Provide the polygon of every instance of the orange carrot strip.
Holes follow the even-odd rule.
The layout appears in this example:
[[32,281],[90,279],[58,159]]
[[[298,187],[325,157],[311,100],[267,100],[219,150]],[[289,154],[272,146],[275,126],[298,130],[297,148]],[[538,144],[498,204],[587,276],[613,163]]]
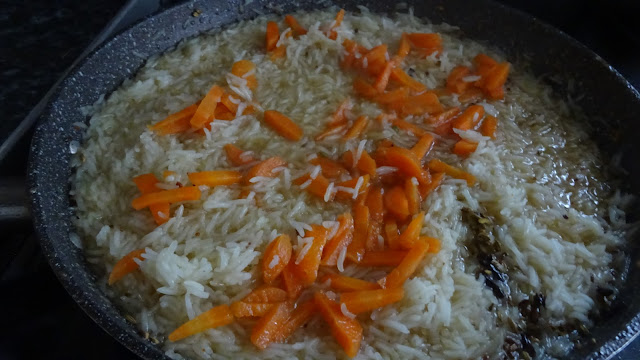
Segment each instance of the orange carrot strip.
[[397,223],[394,218],[389,218],[385,221],[384,228],[385,238],[389,247],[394,250],[399,248],[399,244],[397,242],[398,236],[399,238],[399,233]]
[[[315,179],[311,179],[310,174],[306,174],[292,181],[292,183],[296,185],[301,185],[305,183],[310,180],[311,181],[307,187],[304,190],[315,196],[319,197],[320,199],[324,199],[328,187],[330,183],[322,174],[318,174]],[[329,200],[330,201],[334,199],[335,194],[331,194]]]
[[289,302],[284,302],[278,304],[272,308],[261,318],[258,321],[253,328],[251,334],[251,342],[257,347],[262,350],[266,349],[269,344],[275,341],[279,338],[279,333],[284,327],[284,325],[294,309]]
[[416,241],[418,241],[423,224],[425,213],[421,212],[415,215],[405,230],[402,232],[396,242],[403,248],[407,249],[411,249],[415,245]]
[[463,104],[472,103],[472,102],[476,102],[482,99],[484,94],[483,95],[483,91],[478,88],[473,87],[468,89],[458,97],[459,102]]
[[191,173],[188,174],[189,179],[193,185],[199,186],[200,185],[204,185],[212,187],[222,185],[230,185],[238,183],[242,180],[243,175],[239,171],[221,170],[215,171],[206,171]]
[[349,69],[354,66],[354,62],[356,61],[356,53],[361,54],[367,53],[365,52],[368,50],[357,43],[349,39],[345,39],[343,42],[343,46],[346,52],[345,56],[342,59],[340,63],[341,68],[345,70]]
[[421,200],[418,188],[418,184],[413,181],[411,177],[405,180],[405,185],[404,189],[408,204],[409,214],[417,214],[420,209],[420,204]]
[[494,139],[495,139],[495,132],[497,128],[497,118],[493,116],[489,115],[487,115],[483,121],[480,127],[480,131],[484,136],[488,136]]
[[410,150],[399,147],[386,147],[384,148],[380,148],[376,151],[375,156],[376,164],[379,166],[390,166],[398,168],[399,171],[409,177],[416,177],[420,183],[427,181],[421,165],[420,161],[414,153]]
[[250,317],[259,317],[263,316],[270,310],[278,304],[276,303],[247,303],[242,301],[238,301],[230,304],[230,309],[232,313],[235,318]]
[[[362,183],[359,189],[357,197],[361,196],[366,193],[369,187],[370,177],[367,173],[364,175],[359,177],[355,177],[349,180],[336,184],[336,186],[355,189],[360,178],[362,178]],[[340,200],[344,200],[353,199],[353,194],[338,190],[336,194],[336,198]]]
[[274,342],[283,342],[289,337],[298,329],[307,323],[317,312],[317,306],[314,300],[312,299],[302,304],[298,305],[284,325],[284,328],[280,329],[276,339]]
[[[366,53],[360,60],[362,63],[363,70],[367,73],[372,76],[376,76],[382,72],[387,63],[387,44],[382,44],[373,48]],[[364,69],[365,58],[367,65]]]
[[348,123],[342,123],[344,124],[339,124],[327,127],[327,129],[321,133],[316,136],[314,140],[319,141],[323,140],[328,137],[335,136],[342,134],[342,133],[347,131],[348,127]]
[[173,113],[163,120],[149,127],[149,129],[156,132],[161,135],[166,135],[184,132],[191,129],[190,120],[195,113],[198,107],[198,104],[193,104],[176,113]]
[[369,123],[369,118],[363,115],[357,118],[349,130],[342,136],[343,140],[347,140],[356,138],[360,136],[366,129]]
[[118,281],[126,275],[134,271],[139,268],[139,265],[133,260],[136,259],[144,260],[141,255],[145,252],[145,249],[138,249],[129,253],[119,260],[114,266],[111,272],[108,280],[108,284],[111,285]]
[[337,220],[339,223],[338,229],[335,235],[330,239],[328,241],[324,248],[321,261],[321,265],[333,266],[337,265],[340,253],[349,246],[353,239],[354,226],[353,222],[353,218],[350,213],[346,213],[339,216]]
[[[256,67],[254,63],[248,60],[239,60],[232,65],[231,72],[234,75],[238,77],[243,78],[247,81],[247,87],[253,91],[258,85],[256,77],[255,72]],[[227,102],[224,102],[225,106],[227,106],[231,112],[235,112],[234,108],[228,106]],[[254,70],[254,73],[249,75],[245,75],[250,72]],[[237,104],[235,107],[237,108]]]
[[473,83],[469,82],[464,82],[463,78],[469,75],[471,71],[468,67],[464,66],[457,66],[452,69],[447,79],[446,83],[446,87],[451,93],[461,94]]
[[378,284],[351,277],[335,274],[330,273],[330,274],[325,275],[321,281],[323,283],[330,281],[329,286],[333,289],[339,292],[347,292],[367,290],[374,290],[380,288]]
[[425,55],[429,55],[434,52],[441,51],[442,49],[442,40],[439,34],[431,33],[410,33],[406,35],[408,38],[415,47],[420,48],[424,50]]
[[405,71],[398,67],[395,67],[391,72],[390,78],[391,80],[409,88],[417,92],[420,92],[426,90],[426,86],[408,75]]
[[246,152],[232,144],[227,144],[223,147],[227,157],[230,163],[235,166],[241,166],[251,162],[255,161],[252,155],[246,154],[248,155],[242,155]]
[[275,168],[286,166],[286,162],[282,158],[275,156],[262,161],[254,166],[246,172],[244,179],[245,184],[247,185],[251,184],[250,180],[255,177],[273,177],[276,175],[272,172]]
[[277,303],[285,301],[287,298],[287,293],[286,291],[276,287],[267,285],[262,286],[257,288],[250,293],[242,299],[243,302],[248,303]]
[[288,235],[283,234],[277,237],[266,247],[262,261],[262,273],[264,282],[268,284],[272,283],[280,274],[284,268],[289,263],[292,252],[292,247],[290,239]]
[[426,123],[436,126],[442,125],[442,124],[452,120],[456,116],[461,112],[460,107],[453,107],[431,116],[426,119]]
[[356,263],[360,262],[365,254],[370,219],[369,208],[363,205],[357,204],[353,207],[354,219],[354,230],[353,239],[347,250],[347,258]]
[[339,304],[331,300],[323,293],[317,292],[314,296],[314,300],[322,316],[329,326],[333,336],[344,350],[347,356],[351,357],[355,357],[359,350],[362,339],[362,335],[363,329],[356,319],[352,319],[342,313],[341,309]]
[[197,186],[187,186],[180,188],[161,191],[142,195],[136,198],[132,202],[132,207],[137,210],[139,210],[152,205],[185,201],[199,200],[201,196],[201,193]]
[[[286,47],[283,43],[282,45],[276,47],[271,53],[270,59],[272,60],[272,61],[285,56],[286,54]],[[287,29],[284,34],[286,38],[290,38],[292,35],[292,31],[291,29]]]
[[209,329],[222,326],[227,325],[233,322],[234,318],[229,306],[225,305],[219,305],[199,315],[193,319],[185,323],[171,333],[168,337],[170,341],[174,342],[182,339],[191,336]]
[[497,62],[487,55],[482,53],[479,54],[473,59],[475,66],[481,69],[485,69],[489,68],[490,69],[497,65]]
[[406,116],[407,115],[419,115],[437,113],[442,111],[443,109],[442,105],[439,100],[437,95],[433,92],[425,92],[418,95],[411,96],[402,104],[401,113]]
[[441,247],[441,243],[438,239],[425,236],[420,238],[420,241],[423,241],[429,244],[428,254],[429,253],[436,253],[440,251]]
[[477,148],[478,144],[477,143],[466,140],[459,140],[454,146],[452,151],[453,153],[462,157],[466,157],[473,153]]
[[484,82],[484,88],[488,90],[491,89],[495,89],[503,86],[507,79],[509,73],[510,67],[510,63],[505,62],[495,65],[487,76]]
[[150,205],[149,208],[154,219],[157,225],[161,225],[168,221],[170,217],[170,204],[168,203],[152,205]]
[[[147,194],[159,191],[160,189],[156,187],[158,181],[154,174],[148,173],[133,178],[134,182],[142,194]],[[168,221],[170,214],[170,203],[165,203],[163,204],[150,205],[150,211],[156,223],[156,224],[160,225]]]
[[482,118],[484,114],[484,107],[480,105],[471,105],[461,114],[452,121],[452,127],[457,129],[464,130],[468,130],[472,129],[479,123]]
[[307,30],[301,26],[295,18],[291,15],[286,15],[285,17],[285,21],[293,31],[295,36],[299,36],[307,34]]
[[419,184],[419,190],[420,194],[423,199],[426,199],[430,193],[432,193],[441,183],[444,177],[444,173],[440,172],[433,175],[430,182],[425,184]]
[[288,265],[282,270],[283,286],[287,293],[289,299],[296,299],[305,287],[301,280],[297,276],[294,269],[295,265],[295,258],[292,256]]
[[415,271],[428,252],[429,244],[421,241],[417,241],[412,249],[408,251],[407,255],[403,259],[401,263],[389,273],[386,277],[379,280],[378,282],[381,287],[385,289],[390,288],[396,288],[401,287],[404,283]]
[[362,78],[358,77],[353,81],[353,88],[356,94],[368,99],[372,99],[378,95],[379,95],[378,91],[370,84]]
[[454,178],[466,180],[468,185],[471,186],[475,183],[476,179],[473,175],[462,170],[454,167],[443,162],[437,159],[433,159],[428,163],[428,168],[436,172],[443,172],[450,176]]
[[433,147],[435,140],[431,134],[427,133],[421,136],[421,137],[411,150],[415,154],[419,161],[420,161],[430,152]]
[[385,267],[398,266],[402,261],[409,251],[401,250],[384,250],[382,251],[371,251],[366,253],[363,258],[358,265],[364,266],[371,267]]
[[391,124],[394,126],[412,133],[415,137],[420,137],[424,136],[428,134],[425,130],[414,124],[412,124],[402,119],[395,117],[394,116],[391,120]]
[[374,87],[378,93],[383,93],[386,88],[388,84],[392,70],[396,67],[396,61],[401,61],[398,59],[393,59],[395,60],[388,61],[382,71],[378,75],[374,83]]
[[371,311],[399,301],[404,297],[404,290],[401,286],[397,288],[366,290],[342,293],[340,302],[345,305],[348,311],[354,314],[357,314]]
[[410,214],[408,207],[408,202],[403,188],[399,186],[395,186],[384,193],[384,201],[385,207],[390,214],[400,221],[404,221]]
[[345,14],[345,10],[341,9],[336,16],[334,23],[333,23],[328,32],[328,37],[332,40],[336,40],[337,36],[335,29],[340,26],[343,20]]
[[339,106],[334,113],[331,120],[328,124],[329,127],[341,124],[345,124],[347,121],[347,112],[353,108],[353,104],[350,98],[346,98]]
[[308,250],[302,259],[293,268],[298,277],[304,285],[310,285],[316,280],[323,250],[326,243],[327,230],[322,226],[313,224],[312,231],[306,232],[305,237],[313,237],[312,245],[308,249]]
[[370,218],[370,222],[366,247],[367,251],[372,250],[378,250],[379,246],[379,236],[382,231],[382,225],[384,214],[383,189],[379,186],[376,185],[371,188],[366,197],[365,204],[369,210]]
[[270,20],[267,24],[266,33],[266,51],[269,52],[275,50],[277,42],[278,42],[280,36],[278,26],[275,22],[271,21]]
[[411,49],[411,44],[409,38],[408,38],[406,33],[401,34],[401,39],[399,44],[399,48],[397,54],[398,58],[401,60],[405,58],[409,53]]
[[275,131],[282,136],[289,140],[296,141],[300,140],[303,136],[303,132],[301,128],[294,122],[291,119],[279,112],[274,110],[268,110],[264,112],[264,121],[271,129]]
[[190,120],[191,127],[197,129],[202,129],[205,125],[214,120],[214,116],[216,107],[221,98],[223,91],[218,85],[214,85],[205,96],[201,102],[193,115]]
[[335,161],[325,157],[319,156],[309,161],[312,165],[320,166],[322,170],[322,174],[329,178],[336,178],[348,173],[347,169],[345,169],[342,165]]
[[[376,162],[366,151],[362,151],[362,153],[355,167],[360,171],[372,177],[376,176]],[[344,163],[347,168],[354,168],[353,159],[353,154],[351,151],[347,151],[343,154],[342,159]]]
[[402,104],[408,99],[409,95],[409,87],[401,87],[394,90],[375,96],[374,101],[382,105],[388,105],[392,106],[399,103]]

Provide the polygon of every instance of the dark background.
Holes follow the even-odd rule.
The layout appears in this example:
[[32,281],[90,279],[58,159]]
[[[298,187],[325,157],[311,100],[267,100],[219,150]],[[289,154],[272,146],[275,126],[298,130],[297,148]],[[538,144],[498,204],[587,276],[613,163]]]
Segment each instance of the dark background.
[[[0,227],[0,339],[0,359],[128,359],[134,357],[93,323],[75,304],[58,283],[42,256],[28,224],[13,224]],[[126,0],[34,0],[30,1],[0,0],[0,134],[2,139],[22,120],[65,70],[117,12]],[[509,0],[500,1],[529,13],[559,28],[588,46],[624,75],[636,88],[640,88],[640,41],[637,17],[640,12],[640,1]],[[24,175],[30,137],[29,133],[0,165],[0,177]],[[178,1],[164,1],[165,5]]]

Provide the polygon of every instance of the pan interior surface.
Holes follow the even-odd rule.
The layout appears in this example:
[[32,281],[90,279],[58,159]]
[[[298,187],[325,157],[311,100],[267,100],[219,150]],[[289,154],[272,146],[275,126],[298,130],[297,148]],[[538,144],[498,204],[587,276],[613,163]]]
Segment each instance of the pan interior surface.
[[[73,232],[67,182],[72,172],[70,165],[70,143],[81,140],[82,134],[73,124],[87,120],[78,109],[94,104],[102,94],[109,94],[141,67],[147,57],[169,50],[180,41],[205,31],[218,29],[257,15],[255,9],[262,13],[277,12],[278,7],[285,13],[300,9],[324,8],[327,4],[305,1],[293,3],[284,2],[273,8],[270,3],[258,1],[245,5],[243,1],[218,3],[195,1],[178,6],[146,20],[113,39],[90,56],[66,79],[41,120],[34,137],[30,163],[30,187],[32,194],[35,223],[44,251],[62,283],[86,312],[109,333],[145,359],[165,357],[161,350],[142,337],[124,318],[95,284],[95,278],[85,264],[82,252],[74,246],[69,237]],[[628,179],[636,178],[639,169],[633,160],[640,150],[631,137],[638,125],[634,120],[640,112],[638,93],[601,59],[568,37],[522,14],[487,1],[468,2],[456,1],[407,2],[417,16],[427,18],[436,23],[444,22],[460,26],[466,36],[496,46],[517,63],[529,64],[533,72],[555,84],[560,94],[572,96],[587,115],[605,155],[622,152],[622,166],[629,172]],[[592,331],[596,342],[573,353],[570,358],[607,358],[638,333],[639,298],[636,289],[625,286],[609,316],[605,316]],[[361,4],[376,12],[387,13],[395,11],[393,3],[335,2],[335,5],[357,12],[356,5]],[[626,282],[637,283],[639,275],[635,263],[638,249],[630,245],[627,251],[631,263]],[[629,182],[629,192],[637,194],[636,183]],[[201,10],[198,17],[193,16],[194,10]],[[569,83],[574,84],[573,89],[568,88]]]

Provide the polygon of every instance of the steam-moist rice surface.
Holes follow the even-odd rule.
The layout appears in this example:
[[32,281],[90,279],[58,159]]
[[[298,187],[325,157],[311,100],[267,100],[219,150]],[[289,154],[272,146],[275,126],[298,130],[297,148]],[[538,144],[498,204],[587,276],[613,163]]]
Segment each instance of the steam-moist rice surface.
[[[394,53],[402,32],[438,32],[443,35],[444,52],[437,58],[409,57],[402,66],[430,88],[441,87],[453,66],[468,65],[478,52],[488,52],[498,59],[507,60],[474,42],[455,37],[455,27],[428,25],[411,15],[398,15],[393,19],[369,13],[347,14],[334,42],[325,36],[321,30],[332,21],[336,11],[295,14],[310,33],[298,39],[286,39],[287,57],[272,63],[264,53],[264,30],[268,16],[241,23],[216,34],[205,35],[181,43],[175,50],[149,60],[136,76],[90,110],[92,115],[84,144],[74,160],[76,166],[72,194],[77,203],[75,223],[88,261],[103,275],[98,281],[126,313],[134,317],[140,330],[162,340],[179,325],[214,306],[241,299],[258,283],[261,252],[277,233],[294,235],[296,226],[333,220],[350,207],[340,202],[324,203],[291,184],[290,180],[313,169],[308,164],[309,154],[321,153],[336,158],[347,149],[357,149],[360,141],[315,143],[312,138],[323,130],[331,114],[348,95],[356,100],[355,112],[374,118],[380,111],[377,106],[352,96],[352,75],[339,69],[342,39],[352,38],[368,48],[386,42]],[[477,151],[464,161],[451,153],[452,140],[439,140],[430,157],[440,158],[477,176],[477,185],[469,188],[464,181],[448,178],[426,201],[425,234],[442,240],[442,251],[428,256],[413,278],[405,284],[406,295],[400,303],[358,317],[364,328],[364,340],[358,358],[460,358],[499,357],[508,328],[507,316],[516,317],[517,307],[505,307],[475,274],[477,265],[464,246],[471,232],[461,218],[462,207],[480,211],[494,220],[493,235],[507,255],[513,304],[536,292],[547,296],[541,319],[542,327],[591,322],[587,314],[595,305],[595,289],[612,281],[611,252],[622,240],[623,212],[617,207],[624,199],[604,182],[601,161],[580,127],[570,118],[568,108],[533,78],[514,68],[507,84],[506,100],[483,104],[499,121],[496,141],[471,132],[462,135],[480,141]],[[186,183],[188,172],[231,168],[221,147],[230,142],[263,158],[279,155],[289,163],[275,178],[257,182],[249,199],[240,199],[238,186],[223,186],[203,191],[202,200],[172,206],[172,219],[157,228],[148,211],[135,211],[129,203],[139,194],[131,179],[138,174],[175,171],[175,180]],[[260,112],[231,121],[215,121],[206,136],[191,134],[157,136],[146,127],[200,99],[213,84],[226,85],[232,62],[246,58],[257,64],[258,87],[253,99],[265,109],[275,109],[292,117],[304,130],[305,138],[296,144],[285,140],[261,124]],[[260,352],[249,342],[251,320],[244,320],[172,343],[166,340],[161,346],[170,357],[215,358],[332,358],[345,356],[319,317],[284,344],[275,344]],[[148,248],[140,269],[109,288],[105,279],[115,263],[129,251]],[[417,138],[386,125],[369,127],[365,149],[371,152],[375,140],[389,138],[400,146],[412,146]],[[536,347],[556,356],[572,348],[565,337],[543,337]],[[381,278],[386,272],[347,265],[343,274],[373,280]],[[456,98],[441,99],[446,105],[456,105]]]

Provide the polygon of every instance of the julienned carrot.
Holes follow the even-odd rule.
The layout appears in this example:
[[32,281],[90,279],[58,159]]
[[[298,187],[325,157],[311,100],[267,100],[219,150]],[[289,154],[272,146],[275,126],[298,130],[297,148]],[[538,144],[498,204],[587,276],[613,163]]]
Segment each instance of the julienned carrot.
[[355,357],[359,350],[362,339],[362,335],[363,329],[356,319],[350,318],[343,313],[339,304],[329,298],[323,293],[317,292],[314,296],[314,300],[323,318],[330,327],[332,335],[344,350],[347,356],[351,357]]
[[426,118],[426,122],[431,125],[438,126],[451,120],[461,112],[460,107],[454,107],[443,111],[437,114],[430,116]]
[[253,328],[251,334],[251,342],[257,347],[262,350],[266,349],[269,344],[277,340],[280,332],[284,327],[284,325],[291,314],[293,310],[292,304],[288,302],[284,302],[278,304],[272,308],[261,318],[258,321]]
[[[367,192],[369,187],[370,177],[367,173],[364,175],[359,177],[355,177],[349,180],[344,181],[337,184],[336,185],[337,188],[336,199],[340,200],[344,200],[353,199],[353,193],[349,192],[342,191],[341,188],[346,188],[355,189],[361,181],[356,198],[358,198]],[[362,181],[359,180],[362,179]]]
[[[243,78],[247,81],[247,88],[254,90],[258,85],[256,77],[255,72],[256,67],[254,63],[248,60],[239,60],[232,65],[231,73],[236,76]],[[229,110],[236,111],[230,107]],[[226,101],[224,105],[228,107]]]
[[344,174],[348,174],[348,171],[342,165],[335,161],[325,157],[319,156],[309,161],[313,165],[320,166],[322,170],[323,175],[329,178],[335,178],[339,177]]
[[417,156],[410,150],[399,147],[386,147],[384,148],[379,148],[376,152],[374,157],[377,165],[380,166],[390,166],[395,167],[402,173],[410,177],[416,177],[420,183],[425,182],[426,178],[422,168],[421,163]]
[[451,93],[461,94],[473,83],[464,81],[464,77],[469,76],[472,70],[465,66],[456,66],[452,70],[447,78],[446,87]]
[[350,98],[346,98],[339,106],[334,113],[331,120],[328,124],[329,126],[333,126],[347,123],[347,113],[353,108],[353,104]]
[[163,120],[149,127],[149,129],[156,132],[161,135],[166,135],[184,132],[191,129],[190,120],[198,108],[198,104],[194,104],[187,107],[176,113],[173,113]]
[[381,251],[371,251],[366,253],[363,258],[359,264],[360,266],[375,267],[394,267],[399,265],[408,253],[408,251],[402,250],[385,250]]
[[343,70],[346,70],[352,68],[356,59],[356,54],[363,54],[368,50],[354,41],[349,39],[345,39],[342,44],[344,48],[346,53],[340,61],[340,65]]
[[394,216],[398,221],[404,221],[410,214],[408,207],[408,203],[404,189],[400,186],[396,186],[385,192],[384,197],[384,201],[385,207],[390,214]]
[[401,85],[406,86],[415,91],[420,92],[426,90],[426,86],[410,76],[400,68],[396,66],[391,72],[390,79],[395,82],[399,83]]
[[[271,54],[270,58],[273,62],[273,60],[284,57],[286,54],[286,45],[282,44],[278,46],[271,52]],[[292,35],[292,31],[291,29],[287,29],[284,33],[284,37],[289,39]]]
[[421,137],[427,134],[426,130],[425,130],[414,124],[412,124],[404,120],[397,117],[393,117],[392,119],[391,117],[391,123],[392,125],[409,132],[413,134],[413,135],[417,137]]
[[379,235],[381,235],[384,212],[383,190],[380,186],[374,185],[369,191],[365,200],[365,204],[369,210],[370,218],[370,223],[366,246],[367,251],[374,250],[381,250],[380,247]]
[[108,280],[108,284],[111,285],[118,281],[126,275],[134,271],[140,267],[133,259],[138,259],[143,260],[142,255],[145,251],[145,249],[138,249],[129,253],[119,260],[114,266],[111,272]]
[[305,287],[301,279],[299,279],[294,270],[295,264],[295,257],[292,256],[291,260],[283,270],[282,272],[283,286],[287,293],[289,299],[296,299]]
[[202,129],[203,127],[214,119],[215,110],[218,103],[221,99],[223,93],[223,89],[216,85],[214,85],[205,96],[201,102],[193,115],[190,120],[191,127],[195,129]]
[[[326,243],[327,229],[318,225],[312,225],[312,230],[306,233],[304,237],[312,237],[311,247],[299,249],[296,257],[303,256],[299,263],[297,257],[295,262],[297,262],[293,268],[297,276],[304,285],[309,285],[315,282],[320,264],[323,250]],[[306,253],[301,255],[300,251],[306,251]]]
[[343,162],[347,168],[356,168],[363,173],[367,174],[372,177],[376,175],[376,168],[377,168],[375,160],[365,151],[363,150],[361,154],[357,164],[354,165],[353,153],[349,150],[344,153],[342,157]]
[[479,101],[483,98],[484,94],[482,90],[476,87],[470,87],[458,97],[458,101],[463,104],[465,104]]
[[396,104],[401,104],[405,102],[409,96],[409,87],[400,87],[396,89],[376,96],[373,100],[378,103],[382,105],[387,105],[392,107]]
[[442,172],[438,172],[431,176],[431,180],[429,183],[423,184],[419,184],[419,191],[422,198],[425,199],[427,198],[429,194],[433,192],[441,183],[444,177],[444,173]]
[[250,293],[242,299],[243,302],[250,303],[278,303],[287,300],[287,293],[286,291],[276,287],[267,285],[264,285],[257,288]]
[[421,136],[421,137],[411,150],[416,156],[420,161],[430,152],[433,146],[435,141],[434,137],[431,134],[427,133]]
[[370,218],[369,209],[364,205],[357,204],[353,206],[354,228],[353,240],[347,249],[347,258],[352,261],[357,263],[361,261],[366,251],[366,242],[368,237],[368,233]]
[[332,125],[328,126],[323,132],[319,134],[314,138],[316,141],[320,141],[325,139],[329,137],[340,135],[344,133],[348,130],[348,124],[346,123],[341,123],[343,124]]
[[420,115],[437,113],[442,111],[443,107],[439,100],[437,95],[433,92],[428,91],[421,94],[410,96],[402,105],[401,109],[401,113],[406,116],[409,115]]
[[415,272],[419,265],[426,255],[428,251],[429,245],[428,243],[421,241],[417,241],[412,249],[408,251],[407,255],[403,258],[402,262],[385,277],[379,280],[378,283],[383,289],[401,287],[408,278]]
[[369,118],[363,115],[358,117],[353,124],[343,136],[343,140],[348,140],[356,138],[360,136],[366,129],[369,123]]
[[276,303],[247,303],[242,301],[238,301],[230,304],[230,309],[232,313],[235,318],[250,317],[260,317],[266,314],[270,310],[278,304]]
[[382,71],[378,75],[374,83],[374,88],[380,93],[384,92],[388,84],[392,70],[396,67],[396,60],[398,63],[401,59],[393,59],[395,60],[388,61]]
[[234,321],[234,317],[228,305],[220,305],[209,310],[199,315],[193,319],[187,322],[172,332],[168,337],[170,341],[174,342],[212,328],[228,325]]
[[480,126],[480,131],[484,136],[488,136],[494,139],[495,139],[495,132],[497,128],[497,118],[493,116],[489,115],[487,115]]
[[348,311],[354,314],[357,314],[374,310],[399,301],[404,297],[404,291],[402,287],[396,288],[378,289],[349,292],[344,293],[341,295],[340,302],[345,305]]
[[416,214],[403,232],[402,232],[396,242],[403,248],[407,249],[411,249],[419,239],[422,228],[425,215],[424,211]]
[[291,314],[284,325],[284,326],[279,332],[274,342],[283,342],[295,332],[299,328],[306,324],[317,312],[317,306],[314,301],[315,300],[311,299],[297,306],[295,310]]
[[[292,181],[293,185],[301,185],[306,184],[304,190],[324,200],[328,188],[330,184],[329,180],[325,178],[322,174],[318,174],[315,179],[311,179],[310,174],[306,174]],[[331,193],[326,201],[332,201],[336,193]]]
[[420,203],[421,201],[417,181],[414,181],[412,177],[405,180],[405,184],[404,189],[407,200],[409,212],[411,214],[417,214],[420,209]]
[[[155,175],[151,173],[147,173],[133,178],[134,182],[142,194],[147,194],[159,191],[161,190],[155,186],[159,182]],[[170,203],[165,203],[163,204],[150,205],[150,211],[157,225],[161,225],[169,220],[170,212]]]
[[288,235],[283,234],[275,238],[265,249],[263,258],[261,263],[262,267],[262,273],[264,282],[268,284],[272,283],[280,274],[284,268],[289,263],[292,252],[292,247],[290,239]]
[[409,53],[411,49],[411,44],[409,39],[408,38],[406,33],[402,33],[397,54],[398,58],[401,60],[405,58]]
[[353,88],[356,94],[368,99],[372,99],[379,95],[379,92],[368,82],[361,77],[357,77],[353,83]]
[[460,156],[465,157],[469,156],[471,154],[476,150],[478,145],[477,143],[466,140],[462,140],[458,141],[454,146],[452,150],[453,153]]
[[385,221],[384,226],[384,232],[388,247],[393,250],[399,249],[400,245],[396,243],[399,236],[398,226],[396,221],[394,218],[390,218]]
[[349,245],[353,239],[354,226],[353,222],[353,218],[349,212],[339,216],[337,220],[340,224],[336,233],[332,238],[328,240],[324,248],[321,261],[321,265],[335,266],[338,262],[340,255]]
[[443,172],[450,176],[454,178],[466,180],[467,184],[471,187],[476,181],[475,176],[462,170],[447,164],[437,159],[433,159],[429,162],[428,167],[435,172]]
[[471,105],[461,114],[452,121],[452,127],[457,129],[464,130],[469,130],[474,128],[481,120],[484,115],[484,107],[480,105]]
[[361,59],[355,60],[360,63],[363,71],[371,76],[376,76],[382,72],[387,63],[388,49],[386,44],[382,44],[370,49]]
[[230,163],[235,166],[240,166],[245,165],[255,160],[252,155],[249,154],[232,144],[227,144],[223,147],[227,157]]
[[435,238],[425,236],[420,238],[420,241],[423,241],[430,245],[429,246],[428,253],[435,253],[439,252],[441,248],[441,241]]
[[272,129],[282,136],[289,140],[296,141],[300,140],[303,136],[303,132],[301,128],[294,122],[289,118],[283,114],[277,111],[273,110],[268,110],[264,112],[264,120],[267,125]]
[[166,190],[148,194],[144,194],[136,198],[132,202],[133,209],[139,210],[152,205],[185,201],[199,200],[201,196],[201,193],[198,187],[194,186],[188,186],[175,189]]
[[255,177],[274,177],[275,175],[273,172],[275,168],[286,166],[286,162],[282,158],[275,156],[262,161],[249,169],[245,175],[244,180],[245,184],[250,184],[251,179]]
[[487,55],[483,53],[480,53],[474,57],[473,61],[475,65],[478,69],[482,71],[484,70],[493,68],[497,63],[496,61]]
[[323,283],[330,282],[329,287],[339,292],[347,292],[367,290],[374,290],[380,288],[378,284],[355,278],[341,275],[337,274],[332,274],[330,273],[323,277],[321,281]]
[[307,30],[301,26],[295,18],[291,15],[286,15],[284,20],[287,23],[294,33],[295,37],[307,34]]
[[336,16],[335,20],[332,24],[329,30],[327,35],[330,39],[334,40],[337,38],[337,34],[335,30],[336,28],[340,26],[344,18],[345,13],[345,9],[340,9],[340,10]]
[[238,183],[242,180],[243,176],[241,172],[237,171],[225,170],[218,170],[216,171],[206,171],[191,173],[188,174],[189,179],[193,185],[199,186],[200,185],[204,185],[212,187],[216,186],[225,185],[230,185]]
[[269,52],[275,50],[277,42],[278,42],[280,36],[278,26],[275,22],[271,21],[270,20],[267,24],[266,31],[266,43],[265,41],[266,47],[266,51]]
[[487,75],[483,85],[484,89],[490,90],[491,89],[495,89],[503,86],[507,79],[510,68],[510,63],[504,62],[496,65]]
[[408,38],[415,47],[420,48],[424,50],[425,55],[429,55],[434,52],[442,50],[442,40],[439,34],[431,33],[411,33],[407,34]]

